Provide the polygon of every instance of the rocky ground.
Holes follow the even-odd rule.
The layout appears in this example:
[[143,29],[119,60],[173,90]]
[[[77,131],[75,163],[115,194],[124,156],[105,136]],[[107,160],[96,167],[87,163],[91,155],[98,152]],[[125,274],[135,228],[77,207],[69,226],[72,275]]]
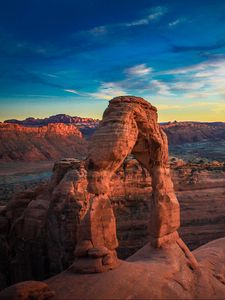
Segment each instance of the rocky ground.
[[[56,298],[97,298],[184,298],[220,298],[224,292],[225,272],[222,262],[224,258],[224,238],[196,250],[197,263],[185,243],[192,249],[225,235],[225,167],[223,162],[199,159],[186,162],[173,156],[170,161],[171,172],[169,170],[167,143],[166,137],[156,122],[156,109],[142,99],[133,97],[122,97],[111,101],[113,118],[107,109],[105,122],[92,140],[92,145],[89,149],[87,161],[72,158],[62,159],[55,163],[51,176],[48,180],[50,164],[46,162],[33,173],[28,165],[18,165],[16,170],[3,165],[1,179],[6,180],[5,185],[11,189],[2,192],[6,194],[13,190],[20,178],[22,192],[14,195],[10,200],[3,198],[0,208],[0,289],[17,282],[28,280],[41,280],[46,279],[65,270],[72,265],[70,269],[53,278],[48,281],[50,288],[56,291]],[[29,141],[28,135],[40,153],[39,145],[55,145],[60,157],[63,153],[58,150],[65,144],[69,148],[68,137],[74,138],[74,125],[55,124],[31,129],[12,124],[3,124],[3,141],[12,136],[11,146],[16,140],[15,127],[22,141]],[[97,266],[88,264],[100,262],[102,266],[109,265],[116,269],[101,276],[75,275],[70,272],[85,270],[84,264],[79,270],[79,258],[91,271],[96,270]],[[179,207],[170,177],[171,173],[181,210],[181,222],[180,235],[184,242],[180,239],[176,230],[179,228]],[[120,114],[119,122],[117,115],[122,100],[127,106],[126,114]],[[77,131],[76,139],[86,149],[81,133]],[[79,242],[89,242],[89,249],[84,251]],[[119,258],[130,258],[125,262],[117,263],[115,247]],[[14,152],[10,148],[3,158],[10,158]],[[107,247],[96,247],[99,242],[109,242]],[[37,283],[29,282],[30,289],[34,292]],[[48,294],[48,287],[42,284],[38,286]],[[43,178],[42,183],[33,188],[33,184]],[[84,153],[75,145],[81,158]],[[134,157],[135,155],[146,167],[142,166]],[[103,136],[104,147],[99,145]],[[157,235],[162,228],[164,235]],[[70,130],[61,130],[67,125]],[[134,282],[138,282],[138,288],[134,287]],[[129,140],[131,130],[133,140]],[[176,127],[173,123],[168,129]],[[124,288],[120,290],[120,281]],[[130,108],[132,103],[135,113]],[[172,209],[175,202],[176,210]],[[91,228],[89,223],[84,220],[92,222]],[[148,108],[149,116],[145,113]],[[125,123],[123,117],[129,121]],[[155,243],[156,238],[160,245]],[[152,247],[148,244],[150,239]],[[89,285],[94,288],[87,289]],[[145,280],[140,279],[145,275]]]
[[167,299],[224,299],[225,295],[225,270],[224,266],[225,254],[225,239],[220,239],[203,246],[193,252],[199,264],[197,268],[193,269],[190,265],[187,258],[181,250],[176,244],[172,244],[158,250],[152,249],[148,244],[126,260],[121,262],[118,268],[106,273],[98,274],[89,274],[81,275],[72,273],[68,270],[46,281],[48,282],[49,288],[55,291],[55,300],[66,299]]
[[173,156],[182,158],[186,161],[197,162],[201,160],[204,162],[211,161],[211,162],[216,160],[217,161],[224,162],[225,164],[225,138],[224,140],[220,140],[212,142],[207,140],[199,142],[191,143],[187,143],[176,145],[171,144],[169,147],[170,152]]
[[52,169],[55,162],[49,161],[28,162],[24,162],[18,161],[20,162],[16,162],[0,163],[0,204],[5,205],[15,194],[23,191],[27,189],[35,188],[38,184],[46,182],[52,174]]
[[[6,264],[7,259],[3,259],[6,270],[11,269],[11,282],[29,279],[42,279],[55,274],[68,267],[73,261],[74,257],[73,253],[76,243],[76,233],[80,218],[87,208],[83,179],[79,180],[77,170],[80,164],[73,160],[67,160],[56,163],[50,185],[42,185],[35,190],[22,193],[9,202],[7,210],[2,205],[1,214],[2,230],[6,230],[6,236],[2,234],[3,248],[2,257],[10,255],[10,266]],[[194,249],[210,241],[225,235],[225,172],[223,164],[219,163],[209,164],[186,164],[181,160],[172,160],[172,174],[177,196],[181,207],[181,236],[190,248]],[[119,243],[118,254],[120,258],[126,258],[145,245],[148,240],[149,206],[149,196],[151,192],[151,179],[147,171],[134,159],[128,158],[113,177],[112,184],[111,200],[116,218]],[[7,244],[7,232],[11,226],[10,245]],[[13,252],[8,253],[8,248],[13,247]],[[27,236],[26,241],[23,236]]]

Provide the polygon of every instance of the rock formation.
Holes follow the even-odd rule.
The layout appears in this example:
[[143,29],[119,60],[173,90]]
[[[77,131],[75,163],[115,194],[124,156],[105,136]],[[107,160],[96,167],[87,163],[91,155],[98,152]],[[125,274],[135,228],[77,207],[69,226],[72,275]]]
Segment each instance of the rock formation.
[[46,161],[27,162],[21,161],[0,163],[0,205],[6,205],[11,198],[15,195],[28,189],[35,189],[39,185],[48,181],[52,174],[52,170],[54,165],[54,161]]
[[[1,254],[0,269],[1,279],[1,288],[18,281],[35,279],[40,280],[58,273],[69,267],[74,262],[74,252],[77,242],[77,229],[89,206],[89,194],[87,190],[87,172],[84,167],[84,162],[73,159],[67,159],[56,162],[50,184],[41,185],[32,191],[23,192],[17,195],[0,210]],[[225,182],[225,171],[222,165],[218,167],[211,164],[183,164],[179,166],[173,163],[171,171],[175,184],[175,188],[181,207],[181,222],[180,235],[187,245],[193,249],[214,239],[225,236],[225,200],[224,196]],[[124,259],[133,254],[149,241],[149,233],[148,226],[151,209],[149,200],[152,196],[151,178],[148,171],[133,158],[129,156],[113,176],[110,185],[110,201],[116,218],[117,234],[119,245],[117,251],[118,257]],[[35,218],[29,222],[35,222],[39,215],[39,206],[27,205],[37,201],[41,197],[45,197],[49,205],[45,206],[48,211],[43,222],[43,230],[36,235],[32,234],[33,238],[24,241],[24,232],[28,230],[23,227],[24,211],[35,209]],[[36,228],[26,223],[31,231]]]
[[49,117],[41,119],[41,118],[36,119],[32,117],[27,118],[24,120],[19,120],[13,119],[5,120],[4,123],[17,124],[30,127],[35,126],[45,126],[49,124],[59,123],[68,124],[73,124],[77,126],[97,126],[99,122],[99,120],[97,119],[74,116],[70,116],[65,114],[56,114],[58,115],[53,115]]
[[17,124],[29,127],[38,127],[45,126],[49,124],[59,123],[68,124],[72,124],[76,126],[85,136],[88,136],[93,133],[96,128],[97,128],[99,124],[99,120],[98,119],[86,118],[75,116],[71,116],[64,114],[58,114],[43,119],[37,118],[39,119],[36,119],[32,117],[27,118],[24,120],[17,120],[15,119],[5,120],[4,123]]
[[[99,127],[99,120],[87,118],[73,117],[61,114],[43,119],[28,118],[24,121],[12,120],[5,121],[5,123],[0,123],[0,162],[21,161],[26,161],[55,160],[64,157],[85,157],[87,145],[84,139],[81,139],[81,131],[85,138],[90,136]],[[210,160],[215,159],[224,160],[223,147],[224,149],[225,123],[208,123],[186,122],[176,122],[172,123],[159,125],[167,135],[170,147],[170,155],[183,155],[183,147],[187,157],[191,145],[187,147],[186,143],[192,143],[192,153],[197,153],[202,157],[208,157]],[[200,145],[195,146],[195,143],[203,143],[205,148],[199,148]],[[211,148],[211,142],[216,142],[216,148]],[[175,145],[179,145],[179,147],[175,149]]]
[[174,123],[162,124],[162,128],[168,136],[169,144],[173,145],[177,145],[187,143],[193,143],[205,141],[209,141],[213,142],[218,141],[224,141],[225,135],[225,122],[214,122],[210,123],[196,122],[172,122]]
[[[167,135],[169,144],[174,145],[186,143],[191,143],[205,141],[205,140],[212,141],[224,140],[225,128],[225,122],[179,122],[175,121],[173,122],[163,123],[160,125],[161,127]],[[11,120],[5,120],[4,123],[17,124],[29,127],[36,127],[45,126],[54,123],[73,124],[80,129],[81,132],[86,136],[90,135],[98,128],[100,120],[96,119],[88,118],[84,118],[76,116],[71,116],[64,114],[58,114],[43,119],[30,117],[23,120],[9,119]]]
[[47,300],[55,296],[54,292],[50,290],[47,284],[43,282],[33,281],[26,281],[14,285],[4,290],[0,295],[0,300],[31,300],[29,299],[38,300]]
[[212,240],[223,237],[225,236],[225,169],[222,163],[217,165],[213,163],[204,163],[202,164],[185,164],[184,166],[172,168],[172,177],[175,184],[175,190],[181,206],[181,224],[180,233],[182,237],[191,249],[195,249],[200,246]]
[[70,156],[81,158],[86,156],[86,142],[82,137],[81,133],[74,125],[56,124],[48,124],[47,126],[37,127],[25,127],[21,125],[4,123],[0,123],[0,162],[17,161],[31,161],[50,160],[54,160]]
[[[172,182],[170,176],[168,164],[168,148],[166,135],[162,131],[157,123],[157,112],[156,108],[142,98],[125,96],[115,98],[109,102],[109,106],[104,113],[102,122],[90,141],[88,156],[86,162],[88,175],[88,191],[93,194],[89,210],[82,221],[78,229],[78,244],[75,251],[76,259],[72,267],[73,271],[82,272],[100,272],[115,267],[116,263],[116,254],[115,250],[118,245],[116,234],[115,220],[109,199],[110,183],[112,176],[121,165],[127,156],[132,153],[143,166],[149,171],[152,178],[152,182],[153,198],[151,202],[150,233],[152,246],[159,247],[165,243],[171,241],[183,243],[179,238],[177,231],[180,225],[180,219],[179,204],[175,195]],[[107,256],[107,264],[104,263]]]
[[47,280],[49,287],[54,290],[56,294],[53,300],[69,299],[67,300],[82,299],[182,299],[225,299],[225,270],[224,266],[225,256],[225,239],[223,238],[212,242],[201,247],[193,252],[199,263],[199,268],[193,270],[182,250],[176,243],[168,243],[162,247],[157,249],[153,248],[148,244],[126,260],[121,262],[120,266],[112,271],[99,274],[76,274],[72,273],[68,270]]
[[[152,194],[151,178],[146,168],[131,157],[120,163],[118,169],[110,175],[112,179],[106,181],[105,194],[100,193],[101,187],[105,182],[101,176],[107,176],[102,166],[98,170],[94,169],[104,157],[99,149],[99,155],[92,153],[91,148],[86,162],[71,159],[63,160],[55,164],[53,175],[49,184],[42,185],[33,191],[28,191],[17,196],[0,210],[0,246],[0,264],[1,288],[18,281],[33,279],[40,280],[63,271],[74,262],[74,254],[79,257],[69,270],[84,272],[100,272],[113,268],[119,263],[115,255],[115,249],[117,245],[115,230],[115,219],[111,209],[113,208],[116,217],[117,229],[120,245],[119,254],[126,257],[141,247],[149,241],[147,226],[151,218],[153,206],[151,204]],[[182,269],[182,261],[190,269],[198,270],[195,260],[183,242],[175,234],[175,240],[170,243],[165,242],[159,249],[165,249],[158,253],[156,261],[167,252],[167,247],[175,251],[181,259],[176,267],[177,273],[177,267]],[[190,183],[183,183],[192,178],[199,183],[195,176],[186,176],[190,170],[182,165],[175,173],[184,189],[184,194],[181,189],[178,194],[185,198],[185,189],[189,188]],[[191,215],[184,213],[193,206],[188,201],[188,208],[184,201],[183,206],[183,216],[186,221],[189,232],[188,238],[192,238],[193,234],[190,224],[192,222]],[[134,155],[143,153],[143,147],[138,148],[139,141],[130,151]],[[151,236],[151,252],[156,253],[152,246],[160,246],[155,242],[157,237]],[[194,218],[199,218],[199,207],[195,211]],[[93,137],[92,143],[101,138],[97,134],[97,138]],[[90,238],[97,232],[98,236],[93,238],[94,244]],[[150,171],[158,169],[150,164]],[[169,175],[167,163],[165,167],[167,176]],[[158,270],[154,275],[160,277]],[[106,170],[109,163],[106,159]],[[104,232],[111,234],[105,237]],[[220,233],[224,235],[222,228]],[[177,255],[173,255],[175,261]],[[184,234],[188,233],[185,228]],[[116,152],[115,156],[121,154]],[[96,178],[101,178],[97,182]]]

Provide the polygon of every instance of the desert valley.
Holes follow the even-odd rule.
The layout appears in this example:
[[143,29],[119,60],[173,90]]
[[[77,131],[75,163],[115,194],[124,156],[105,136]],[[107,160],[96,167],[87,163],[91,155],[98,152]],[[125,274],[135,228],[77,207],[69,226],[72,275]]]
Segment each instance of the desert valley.
[[[74,250],[77,244],[79,224],[87,213],[89,204],[84,162],[89,152],[90,144],[101,125],[98,120],[74,118],[60,115],[48,119],[36,121],[30,118],[24,121],[7,121],[0,124],[1,174],[1,255],[2,259],[0,264],[1,276],[1,289],[21,281],[32,280],[44,280],[70,267],[74,260]],[[180,204],[181,220],[180,235],[191,251],[213,240],[225,237],[225,166],[223,157],[224,153],[220,149],[225,141],[225,123],[208,123],[174,122],[159,125],[168,135],[170,153],[169,164],[176,194]],[[150,197],[152,193],[152,178],[148,170],[130,153],[112,177],[110,184],[110,191],[109,198],[116,220],[116,231],[119,242],[117,252],[118,257],[123,260],[129,257],[145,246],[149,239],[149,216],[152,212]],[[208,148],[203,145],[214,143],[214,153]]]
[[53,0],[10,0],[1,2],[0,15],[0,300],[141,300],[168,299],[225,300],[225,16],[225,1],[211,0]]

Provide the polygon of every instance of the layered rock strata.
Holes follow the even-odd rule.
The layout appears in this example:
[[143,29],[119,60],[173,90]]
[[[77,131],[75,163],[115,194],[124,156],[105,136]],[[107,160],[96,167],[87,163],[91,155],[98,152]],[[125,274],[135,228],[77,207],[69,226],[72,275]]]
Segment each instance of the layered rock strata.
[[0,162],[21,161],[32,161],[51,160],[55,160],[70,156],[75,157],[82,158],[86,156],[86,152],[87,144],[78,128],[73,125],[67,124],[50,124],[40,127],[26,127],[21,125],[5,123],[0,123]]
[[[168,145],[166,136],[157,123],[157,110],[148,102],[141,98],[126,96],[113,98],[103,115],[103,119],[98,129],[91,139],[86,164],[88,183],[88,190],[93,196],[91,200],[89,211],[87,212],[78,229],[78,244],[74,254],[76,258],[72,268],[74,272],[102,272],[109,269],[114,268],[117,263],[116,254],[115,250],[118,245],[116,233],[115,219],[109,199],[111,178],[121,165],[127,156],[132,153],[137,159],[150,173],[152,180],[152,201],[149,200],[151,207],[150,228],[151,244],[155,247],[159,247],[170,241],[176,242],[179,238],[177,230],[180,225],[180,217],[179,204],[175,195],[170,175],[168,164]],[[91,255],[93,248],[99,253],[98,258]],[[104,259],[108,255],[107,264],[104,264]],[[105,249],[101,254],[100,249]],[[91,248],[87,249],[87,243]]]
[[[42,185],[33,191],[27,191],[19,194],[6,205],[0,209],[0,231],[1,259],[0,264],[1,288],[18,281],[35,279],[40,280],[60,272],[69,267],[74,262],[74,252],[77,242],[77,229],[89,206],[89,194],[87,190],[87,173],[84,167],[84,163],[73,159],[69,159],[56,162],[49,186]],[[172,166],[172,173],[176,191],[181,207],[181,223],[180,234],[189,247],[193,249],[214,239],[225,236],[225,199],[224,195],[225,185],[225,171],[222,166],[180,164]],[[119,258],[126,258],[134,253],[149,241],[149,233],[148,229],[150,209],[150,201],[152,189],[151,184],[151,178],[148,171],[144,168],[132,157],[128,157],[113,176],[110,185],[110,201],[116,218],[117,234],[119,245],[117,252]],[[49,201],[42,230],[37,232],[37,235],[30,233],[33,238],[24,240],[25,230],[23,223],[25,211],[30,210],[33,206],[27,204],[36,202],[41,194]],[[31,232],[36,228],[31,224],[36,222],[40,215],[39,208],[35,206],[34,220],[30,219],[26,224]]]
[[[74,250],[77,243],[77,233],[78,227],[89,208],[91,195],[87,190],[87,173],[84,163],[73,159],[67,159],[56,163],[53,171],[53,175],[50,184],[40,186],[35,190],[22,193],[10,201],[6,207],[2,207],[0,211],[0,242],[1,260],[0,264],[1,288],[18,281],[33,279],[40,280],[60,272],[72,264],[74,259]],[[172,168],[172,173],[178,197],[181,204],[182,225],[180,232],[186,243],[194,248],[213,239],[221,237],[225,235],[224,204],[225,172],[222,165],[185,165],[182,161],[178,161]],[[128,157],[112,177],[109,184],[110,188],[109,198],[116,217],[117,233],[119,244],[118,253],[120,258],[128,257],[148,242],[149,238],[149,233],[148,229],[152,188],[149,172],[132,157]],[[88,253],[97,253],[95,249]],[[99,253],[107,253],[103,247],[104,251]],[[92,248],[89,243],[88,249]]]

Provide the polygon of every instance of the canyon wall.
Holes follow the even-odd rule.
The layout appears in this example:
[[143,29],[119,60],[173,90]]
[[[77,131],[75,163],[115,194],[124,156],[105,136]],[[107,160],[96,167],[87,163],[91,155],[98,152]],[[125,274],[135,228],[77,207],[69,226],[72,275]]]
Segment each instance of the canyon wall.
[[[207,141],[225,140],[225,122],[181,122],[173,121],[175,122],[161,123],[160,125],[162,129],[166,132],[170,145],[176,145],[186,143],[192,143],[204,141],[209,140]],[[6,123],[23,125],[24,126],[31,127],[44,126],[53,123],[57,123],[72,124],[79,128],[85,136],[89,136],[99,127],[100,120],[96,119],[88,118],[84,118],[75,116],[71,116],[64,114],[58,114],[42,119],[36,119],[31,117],[24,120],[19,120],[13,119],[3,121]]]
[[175,145],[187,143],[193,143],[205,141],[225,141],[225,123],[221,122],[204,123],[196,122],[173,122],[166,124],[161,124],[162,129],[164,130],[167,135],[170,144]]
[[5,123],[0,123],[0,162],[15,161],[29,161],[52,160],[56,160],[65,157],[85,157],[87,145],[85,140],[84,140],[80,131],[74,125],[56,124],[50,124],[40,127],[25,127],[21,125]]
[[[171,173],[177,197],[180,203],[181,215],[181,223],[180,234],[190,249],[194,249],[214,239],[224,236],[225,232],[225,169],[223,163],[195,164],[185,163],[179,160],[171,165]],[[149,207],[148,202],[148,195],[151,190],[151,179],[148,172],[134,159],[127,159],[124,164],[124,168],[118,171],[119,176],[114,178],[116,186],[113,190],[111,198],[117,220],[117,234],[120,242],[118,251],[121,257],[126,257],[132,254],[145,244],[147,240]]]
[[[77,236],[77,227],[88,208],[89,203],[86,188],[86,172],[82,163],[73,159],[56,162],[50,183],[37,187],[36,190],[24,192],[15,196],[6,206],[2,206],[0,211],[1,241],[1,254],[0,271],[2,278],[2,287],[15,282],[30,279],[43,279],[60,272],[69,266],[74,260],[74,252]],[[171,170],[177,195],[181,208],[181,222],[180,235],[192,250],[208,241],[225,236],[225,172],[223,164],[194,165],[186,164],[181,161],[173,162]],[[149,205],[149,195],[151,191],[151,179],[147,170],[140,165],[133,157],[128,157],[113,177],[111,183],[111,193],[110,198],[116,219],[117,227],[117,236],[119,241],[118,256],[122,258],[126,258],[144,245],[148,239]]]
[[[25,127],[13,124],[1,123],[1,151],[3,160],[29,159],[34,160],[59,158],[70,153],[81,159],[63,159],[55,163],[51,180],[45,182],[34,189],[30,189],[16,195],[5,205],[0,206],[0,270],[1,288],[16,282],[31,279],[41,280],[65,270],[73,263],[75,257],[90,261],[90,257],[101,258],[101,270],[104,264],[111,266],[110,262],[103,262],[106,256],[109,260],[116,256],[117,236],[119,241],[118,258],[126,258],[143,246],[150,240],[155,247],[159,247],[165,238],[174,233],[177,240],[178,236],[176,231],[179,227],[179,208],[169,173],[167,139],[157,122],[156,109],[143,99],[131,97],[118,97],[111,101],[98,131],[93,137],[86,161],[82,159],[86,154],[86,145],[79,130],[73,125],[52,124],[42,127]],[[180,235],[191,249],[219,237],[223,237],[225,233],[225,222],[224,218],[225,208],[225,171],[223,162],[188,164],[181,160],[172,159],[171,163],[172,175],[181,209],[181,222]],[[168,124],[168,129],[175,128],[177,124]],[[80,268],[76,265],[75,272]]]
[[64,114],[58,114],[46,118],[40,119],[42,118],[36,118],[38,119],[31,117],[27,118],[24,120],[17,120],[15,119],[5,120],[4,123],[17,124],[29,127],[33,127],[46,126],[46,125],[56,123],[71,124],[75,125],[85,136],[90,136],[95,130],[98,127],[100,120],[91,118],[75,116],[71,116]]
[[[37,119],[29,118],[23,121],[13,120],[9,120],[5,123],[0,123],[0,163],[14,161],[32,161],[55,160],[65,157],[85,157],[87,150],[87,143],[85,139],[90,137],[96,130],[99,126],[99,120],[87,118],[72,117],[65,115],[59,115],[44,119]],[[210,160],[217,160],[224,161],[223,150],[225,146],[225,123],[206,123],[184,122],[175,122],[168,124],[161,124],[161,128],[166,132],[170,148],[170,155],[181,157],[185,155],[185,159],[189,160],[195,157],[207,158]]]

